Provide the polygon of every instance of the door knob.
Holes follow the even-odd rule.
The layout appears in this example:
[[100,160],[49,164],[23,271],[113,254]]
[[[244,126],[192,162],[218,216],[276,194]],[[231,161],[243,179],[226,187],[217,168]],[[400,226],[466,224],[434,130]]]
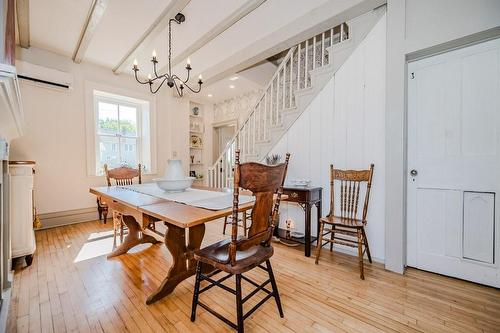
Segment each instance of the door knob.
[[417,170],[413,169],[410,171],[410,175],[414,177],[418,175],[418,174]]

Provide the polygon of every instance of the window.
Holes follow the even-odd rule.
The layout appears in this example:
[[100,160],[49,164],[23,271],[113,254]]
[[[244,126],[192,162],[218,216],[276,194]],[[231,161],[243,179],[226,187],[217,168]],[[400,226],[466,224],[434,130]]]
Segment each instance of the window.
[[144,167],[144,171],[147,173],[152,171],[151,162],[152,157],[150,144],[151,128],[149,109],[149,102],[128,97],[116,95],[94,90],[93,93],[94,100],[95,166],[95,174],[99,175],[103,174],[103,168],[106,163],[110,169],[121,166],[137,167],[140,162]]

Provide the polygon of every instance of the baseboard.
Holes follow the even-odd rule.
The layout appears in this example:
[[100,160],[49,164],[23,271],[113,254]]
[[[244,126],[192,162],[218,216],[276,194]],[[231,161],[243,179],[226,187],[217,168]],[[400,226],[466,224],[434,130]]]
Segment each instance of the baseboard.
[[46,229],[66,225],[84,222],[90,221],[94,221],[98,219],[98,213],[96,207],[91,207],[89,208],[85,208],[73,210],[57,212],[41,214],[38,214],[42,224],[42,226],[40,229]]

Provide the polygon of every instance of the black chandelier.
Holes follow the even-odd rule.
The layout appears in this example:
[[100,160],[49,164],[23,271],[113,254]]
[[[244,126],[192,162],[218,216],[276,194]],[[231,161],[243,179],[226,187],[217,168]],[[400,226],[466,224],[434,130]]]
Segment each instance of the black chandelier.
[[[199,75],[198,84],[198,88],[196,91],[187,84],[190,77],[191,65],[188,57],[186,67],[187,73],[187,77],[184,81],[176,75],[172,74],[171,65],[171,52],[172,48],[171,43],[171,23],[174,22],[180,24],[185,21],[185,17],[182,13],[178,13],[175,17],[170,19],[168,25],[168,72],[160,75],[157,72],[157,58],[156,51],[153,51],[151,62],[153,63],[153,67],[154,79],[149,73],[146,81],[142,81],[138,78],[138,74],[139,69],[137,60],[134,60],[133,69],[136,81],[142,84],[149,84],[150,91],[154,94],[159,91],[159,90],[166,81],[168,86],[171,88],[175,87],[178,95],[182,98],[184,88],[188,88],[191,92],[198,93],[201,91],[202,79],[202,74]],[[154,90],[153,85],[156,81],[160,82]]]

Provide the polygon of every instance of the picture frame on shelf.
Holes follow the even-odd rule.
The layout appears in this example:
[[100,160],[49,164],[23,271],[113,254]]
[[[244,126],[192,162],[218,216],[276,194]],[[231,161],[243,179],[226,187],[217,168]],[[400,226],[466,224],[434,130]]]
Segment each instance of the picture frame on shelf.
[[197,178],[196,171],[192,170],[189,172],[189,176],[192,177]]
[[201,136],[197,135],[191,135],[190,140],[190,147],[193,148],[202,148],[202,140]]

